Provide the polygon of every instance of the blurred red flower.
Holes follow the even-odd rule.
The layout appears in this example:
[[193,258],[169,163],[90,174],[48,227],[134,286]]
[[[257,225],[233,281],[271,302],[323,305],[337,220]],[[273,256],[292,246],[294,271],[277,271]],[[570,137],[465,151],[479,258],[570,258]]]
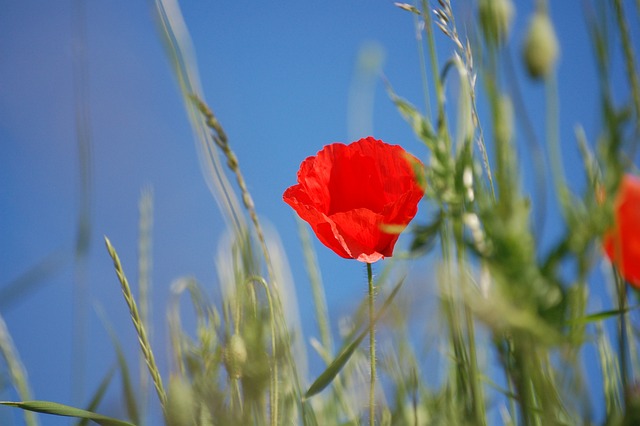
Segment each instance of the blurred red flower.
[[292,186],[285,191],[283,198],[298,214],[302,219],[308,222],[321,242],[340,256],[346,258],[352,258],[365,263],[372,263],[391,255],[400,233],[417,213],[417,205],[424,193],[414,170],[421,170],[422,163],[399,146],[390,144],[368,137],[349,144],[335,143],[326,146],[314,156],[309,157],[303,161],[297,175],[298,184]]
[[611,262],[617,267],[623,277],[634,287],[640,288],[640,178],[628,174],[623,177],[615,204],[615,227],[606,234],[604,241],[604,249]]

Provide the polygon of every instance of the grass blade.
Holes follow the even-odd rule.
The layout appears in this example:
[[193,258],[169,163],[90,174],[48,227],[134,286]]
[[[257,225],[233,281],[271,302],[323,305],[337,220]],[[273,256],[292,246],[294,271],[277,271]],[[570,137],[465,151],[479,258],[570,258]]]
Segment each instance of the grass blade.
[[568,325],[575,325],[586,324],[594,322],[599,322],[612,317],[618,316],[625,313],[638,309],[640,305],[637,305],[632,307],[628,307],[624,309],[616,309],[599,312],[587,315],[581,318],[577,318],[572,320],[568,322]]
[[[110,384],[116,370],[116,366],[112,366],[104,377],[95,393],[87,407],[87,411],[93,411],[97,409],[104,396],[109,385]],[[86,426],[90,420],[85,418],[77,422],[77,426]]]
[[[369,333],[369,328],[367,325],[354,340],[343,348],[334,360],[314,382],[305,393],[304,398],[308,398],[320,392],[327,387],[342,369],[358,347],[362,341]],[[404,282],[404,278],[402,278],[393,289],[385,301],[382,307],[378,312],[373,320],[373,326],[384,313],[394,298]]]
[[[27,399],[31,399],[31,390],[27,378],[27,373],[24,367],[2,315],[0,315],[0,357],[5,359],[11,380],[20,398]],[[25,422],[27,426],[36,426],[39,424],[37,419],[33,413],[25,413]]]
[[112,418],[92,412],[65,405],[53,402],[45,401],[26,401],[20,402],[0,401],[0,405],[20,408],[24,410],[41,413],[66,417],[71,417],[90,420],[102,426],[136,426],[131,423]]

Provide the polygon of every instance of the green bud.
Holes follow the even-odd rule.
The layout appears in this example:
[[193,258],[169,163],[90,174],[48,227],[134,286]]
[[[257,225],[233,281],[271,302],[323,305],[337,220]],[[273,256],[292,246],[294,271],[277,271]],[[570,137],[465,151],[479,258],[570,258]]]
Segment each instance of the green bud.
[[549,74],[553,69],[558,58],[559,52],[559,44],[552,24],[547,14],[545,13],[536,12],[530,22],[528,32],[524,44],[524,48],[523,55],[526,67],[531,77],[535,79],[541,78]]
[[245,343],[241,336],[237,334],[231,336],[225,349],[225,363],[229,376],[237,378],[242,376],[242,369],[247,360],[247,352]]
[[511,0],[479,0],[479,10],[480,26],[486,41],[490,44],[499,45],[505,42],[508,38],[515,10]]
[[194,414],[194,401],[193,390],[188,382],[183,378],[179,376],[171,376],[169,382],[167,404],[167,426],[191,426],[196,424]]

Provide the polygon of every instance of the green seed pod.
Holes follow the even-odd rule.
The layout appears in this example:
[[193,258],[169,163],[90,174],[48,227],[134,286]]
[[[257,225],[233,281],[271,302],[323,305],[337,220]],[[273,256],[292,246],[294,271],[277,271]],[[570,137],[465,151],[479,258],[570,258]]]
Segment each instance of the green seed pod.
[[487,43],[494,45],[499,45],[503,43],[508,39],[515,10],[511,0],[479,0],[479,10],[480,26]]
[[536,12],[530,22],[528,32],[524,44],[523,55],[526,67],[531,77],[535,79],[541,78],[549,74],[553,69],[559,56],[559,44],[552,24],[547,14],[545,13]]
[[247,360],[247,352],[245,343],[241,336],[237,334],[231,336],[225,349],[225,363],[228,374],[232,377],[238,378],[242,376],[242,369]]
[[184,378],[177,376],[171,376],[169,382],[167,404],[167,426],[191,426],[196,424],[194,415],[195,411],[193,390],[188,382]]

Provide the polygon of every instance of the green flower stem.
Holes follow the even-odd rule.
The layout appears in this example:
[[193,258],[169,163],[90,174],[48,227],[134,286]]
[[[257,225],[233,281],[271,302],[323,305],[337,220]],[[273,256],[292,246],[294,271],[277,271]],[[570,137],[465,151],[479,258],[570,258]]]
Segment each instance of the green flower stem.
[[370,346],[370,383],[369,406],[369,422],[370,426],[375,425],[375,391],[376,369],[375,329],[374,324],[374,306],[375,292],[373,278],[372,267],[370,263],[367,263],[368,287],[368,302],[369,324]]

